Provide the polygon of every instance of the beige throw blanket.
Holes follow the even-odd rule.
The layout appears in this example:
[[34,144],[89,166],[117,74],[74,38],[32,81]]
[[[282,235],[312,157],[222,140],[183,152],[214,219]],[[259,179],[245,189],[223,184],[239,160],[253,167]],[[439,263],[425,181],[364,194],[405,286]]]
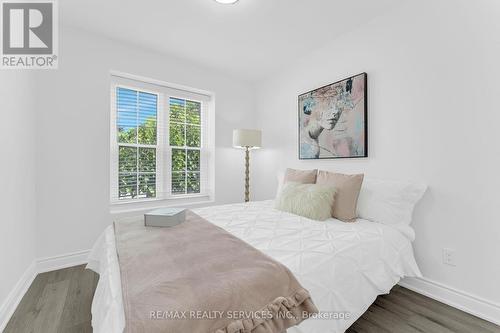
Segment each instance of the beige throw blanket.
[[126,321],[126,332],[196,333],[283,333],[289,327],[296,325],[317,311],[307,291],[301,287],[291,272],[284,266],[238,238],[189,211],[183,224],[169,228],[157,228],[145,227],[142,218],[115,223],[116,244],[119,261]]

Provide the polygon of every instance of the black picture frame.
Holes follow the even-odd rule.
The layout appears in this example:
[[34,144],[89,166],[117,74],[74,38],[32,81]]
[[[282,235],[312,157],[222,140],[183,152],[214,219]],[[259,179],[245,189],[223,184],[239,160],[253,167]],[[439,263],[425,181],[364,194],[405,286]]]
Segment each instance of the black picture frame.
[[[369,149],[368,143],[368,76],[366,72],[364,72],[342,79],[337,81],[309,91],[298,95],[297,101],[298,103],[298,117],[297,121],[298,135],[298,139],[297,152],[299,160],[313,160],[336,159],[344,159],[367,158]],[[360,155],[352,156],[339,156],[317,157],[301,157],[301,112],[305,112],[301,108],[301,97],[306,95],[311,94],[319,90],[324,89],[328,87],[337,85],[345,81],[353,80],[359,76],[363,76],[364,91],[364,95],[363,99],[364,107],[363,113],[364,121],[364,154]]]

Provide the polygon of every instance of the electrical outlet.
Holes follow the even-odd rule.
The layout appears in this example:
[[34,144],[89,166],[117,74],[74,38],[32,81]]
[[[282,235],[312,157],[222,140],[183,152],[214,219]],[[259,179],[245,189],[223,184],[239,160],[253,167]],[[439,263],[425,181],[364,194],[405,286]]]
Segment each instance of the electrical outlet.
[[447,248],[443,248],[442,253],[443,259],[443,263],[447,265],[454,266],[456,266],[456,259],[455,250]]

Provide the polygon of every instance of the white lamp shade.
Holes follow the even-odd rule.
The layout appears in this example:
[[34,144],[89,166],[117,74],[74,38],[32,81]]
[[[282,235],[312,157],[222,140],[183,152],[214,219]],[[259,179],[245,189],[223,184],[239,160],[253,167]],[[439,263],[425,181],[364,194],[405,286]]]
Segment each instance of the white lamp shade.
[[251,148],[261,148],[261,130],[239,129],[234,129],[233,132],[233,147],[240,148],[250,147]]

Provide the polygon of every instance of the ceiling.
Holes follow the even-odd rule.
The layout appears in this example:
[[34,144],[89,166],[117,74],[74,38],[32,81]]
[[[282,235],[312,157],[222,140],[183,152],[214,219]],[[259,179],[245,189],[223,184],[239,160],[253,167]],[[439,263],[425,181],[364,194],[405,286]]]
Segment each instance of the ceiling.
[[59,2],[62,23],[69,25],[142,47],[188,60],[203,66],[215,69],[248,81],[258,81],[291,64],[300,57],[317,48],[401,3],[401,0],[241,0],[233,5],[221,5],[212,0],[65,0]]

